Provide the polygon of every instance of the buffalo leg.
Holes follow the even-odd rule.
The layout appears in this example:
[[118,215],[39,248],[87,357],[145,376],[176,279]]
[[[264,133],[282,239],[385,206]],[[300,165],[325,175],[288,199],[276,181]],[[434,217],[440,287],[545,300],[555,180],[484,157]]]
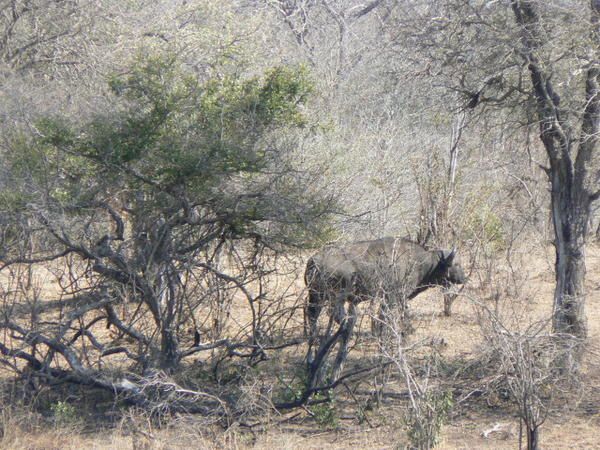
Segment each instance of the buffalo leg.
[[324,303],[321,294],[315,290],[309,288],[308,294],[308,298],[307,305],[305,309],[305,333],[309,335],[316,328],[316,324]]
[[[350,294],[346,288],[334,295],[326,295],[325,293],[323,297],[318,296],[311,297],[309,292],[309,303],[307,309],[307,314],[310,324],[311,331],[309,341],[309,350],[307,359],[309,374],[309,379],[313,381],[315,385],[319,385],[323,382],[327,368],[327,361],[331,350],[341,338],[343,343],[343,336],[347,333],[348,317],[345,310],[344,305]],[[329,313],[328,324],[325,332],[320,336],[318,332],[318,317],[324,304],[328,305]],[[332,333],[335,323],[339,324],[337,331]],[[356,318],[350,320],[353,328]],[[351,306],[350,310],[355,315],[355,308]],[[336,365],[339,358],[339,354],[336,360]]]
[[[327,367],[326,363],[331,349],[336,343],[340,335],[340,330],[333,334],[332,331],[334,323],[342,321],[345,315],[343,306],[344,300],[347,294],[342,292],[335,295],[321,294],[313,291],[311,296],[309,291],[309,300],[307,310],[307,315],[310,330],[308,354],[307,356],[308,376],[314,386],[322,383]],[[323,333],[319,333],[318,319],[322,309],[327,304],[329,311],[327,326]]]
[[346,313],[344,319],[340,325],[341,329],[340,340],[340,346],[334,363],[332,375],[332,381],[336,381],[340,376],[348,354],[349,344],[357,318],[357,311],[354,303],[350,302],[348,308],[347,315]]
[[305,332],[308,338],[308,350],[307,361],[310,366],[313,362],[317,351],[318,331],[318,319],[322,309],[324,301],[323,302],[322,294],[313,289],[309,289],[308,295],[308,299],[305,311]]
[[[317,329],[315,327],[315,337],[313,345],[314,349],[314,357],[311,353],[311,360],[308,361],[310,370],[315,372],[315,382],[319,385],[323,382],[327,371],[327,362],[331,350],[336,344],[342,334],[346,315],[344,304],[348,294],[347,290],[343,290],[334,295],[327,296],[321,304],[325,303],[328,308],[328,323],[323,335],[318,337]],[[335,323],[339,324],[336,332],[332,333]]]

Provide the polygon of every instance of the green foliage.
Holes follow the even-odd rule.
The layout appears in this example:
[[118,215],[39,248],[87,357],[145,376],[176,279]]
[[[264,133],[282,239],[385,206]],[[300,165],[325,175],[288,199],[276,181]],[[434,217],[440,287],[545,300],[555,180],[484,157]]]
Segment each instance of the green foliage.
[[463,224],[464,238],[481,242],[495,251],[501,250],[506,247],[506,243],[502,221],[499,216],[492,211],[487,205],[481,204],[478,208],[474,209]]
[[303,375],[299,378],[295,377],[291,383],[285,382],[280,376],[278,382],[285,384],[279,396],[282,402],[286,403],[296,401],[301,398],[303,393],[306,388],[306,384],[305,375]]
[[406,413],[404,417],[404,423],[407,429],[408,438],[412,448],[427,450],[434,447],[439,443],[439,439],[442,426],[446,423],[449,413],[453,405],[452,392],[426,391],[416,402],[418,408],[410,408]]
[[[308,408],[315,421],[320,427],[328,429],[339,427],[339,419],[336,408],[335,395],[333,388],[324,393],[320,392],[315,394],[312,399],[315,403],[310,405]],[[278,396],[281,402],[294,402],[301,398],[307,388],[307,374],[304,369],[300,369],[295,372],[291,381],[284,380],[282,377],[278,377],[279,384],[284,386]]]
[[42,179],[46,168],[44,162],[44,157],[45,149],[32,145],[27,136],[21,133],[17,133],[12,136],[11,151],[6,155],[10,166],[10,173],[15,179],[19,178],[32,179]]
[[[241,172],[255,173],[267,165],[267,152],[258,142],[271,127],[304,126],[307,121],[299,108],[306,100],[312,89],[306,69],[282,67],[272,69],[263,76],[245,80],[233,76],[201,82],[182,68],[174,58],[155,58],[140,60],[126,76],[113,76],[109,82],[112,92],[123,101],[117,114],[109,117],[99,117],[79,130],[59,118],[45,117],[36,124],[42,138],[36,139],[34,147],[48,156],[53,151],[107,164],[137,166],[143,175],[158,183],[169,185],[214,181],[215,176]],[[72,165],[63,168],[70,173],[79,168],[70,161]]]
[[174,184],[189,181],[197,185],[198,181],[210,182],[216,174],[224,175],[239,172],[253,173],[265,168],[268,161],[266,149],[259,142],[272,128],[291,126],[295,127],[304,126],[307,121],[299,108],[306,100],[312,89],[306,69],[282,67],[274,68],[261,77],[242,79],[234,75],[211,79],[203,83],[180,67],[174,59],[149,58],[138,63],[127,77],[114,77],[109,83],[115,94],[128,100],[132,105],[112,133],[108,133],[103,123],[95,123],[96,141],[104,139],[106,145],[95,149],[98,155],[118,163],[145,161],[144,167],[155,180],[161,183]]
[[63,401],[58,401],[50,405],[50,409],[53,414],[56,425],[63,426],[69,424],[73,424],[77,419],[77,411],[75,406]]
[[288,371],[284,374],[277,374],[278,385],[282,387],[278,394],[278,396],[282,402],[293,402],[299,400],[303,395],[307,388],[308,378],[307,379],[308,374],[305,366],[300,366],[295,368],[290,377]]
[[317,393],[314,397],[314,401],[322,401],[310,406],[310,410],[312,413],[315,420],[320,427],[330,429],[339,427],[339,418],[337,413],[334,394],[333,390],[330,390],[326,393]]
[[466,197],[461,208],[460,217],[455,221],[456,231],[460,240],[475,243],[482,246],[488,252],[496,252],[505,249],[507,244],[507,236],[502,217],[497,213],[498,205],[497,194],[499,187],[493,183],[481,187],[478,191],[472,193]]
[[25,207],[27,203],[30,198],[26,193],[22,192],[6,189],[0,191],[0,211],[16,211],[21,210]]
[[[289,139],[284,144],[280,136],[293,136],[294,130],[304,127],[310,122],[302,109],[314,88],[305,67],[275,67],[258,76],[244,78],[238,75],[222,75],[206,80],[198,78],[174,57],[153,56],[139,59],[126,74],[112,77],[108,82],[114,97],[114,110],[83,123],[70,122],[61,117],[44,117],[37,121],[35,135],[20,134],[11,143],[14,150],[9,160],[17,192],[29,192],[41,203],[50,208],[75,210],[118,192],[127,192],[131,197],[125,200],[129,209],[141,197],[140,211],[131,210],[146,217],[163,217],[178,210],[182,196],[212,215],[220,217],[233,238],[259,234],[266,223],[279,224],[269,228],[275,239],[311,245],[319,228],[325,230],[326,221],[324,212],[330,207],[328,201],[307,195],[306,186],[285,157]],[[16,193],[4,192],[4,204],[21,205],[27,200],[17,198]]]

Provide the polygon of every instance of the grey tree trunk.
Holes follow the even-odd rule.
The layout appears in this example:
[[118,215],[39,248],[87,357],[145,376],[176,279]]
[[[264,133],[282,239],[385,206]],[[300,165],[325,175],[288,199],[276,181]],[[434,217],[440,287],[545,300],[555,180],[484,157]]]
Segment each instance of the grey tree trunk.
[[544,60],[540,55],[540,48],[546,43],[535,2],[512,0],[512,7],[516,21],[521,29],[522,53],[527,63],[532,83],[540,129],[540,137],[551,164],[547,171],[551,185],[551,205],[555,239],[556,256],[555,269],[556,285],[554,297],[553,327],[555,331],[568,333],[583,338],[587,337],[587,327],[585,313],[585,243],[592,201],[599,195],[593,183],[592,162],[597,149],[598,133],[600,129],[600,108],[598,56],[599,43],[598,22],[600,15],[600,0],[591,0],[591,22],[592,26],[590,43],[593,57],[586,76],[586,98],[579,139],[575,139],[575,134],[566,121],[567,112],[561,109],[560,98],[555,91],[551,80],[552,61]]
[[531,429],[527,426],[527,450],[538,450],[539,446],[539,429],[538,427]]
[[178,334],[177,314],[181,305],[177,295],[178,276],[172,265],[171,228],[165,220],[147,215],[144,194],[140,192],[136,195],[135,204],[135,214],[132,220],[132,226],[135,239],[136,270],[140,272],[148,288],[142,294],[141,299],[149,309],[160,333],[160,352],[156,357],[159,367],[168,372],[172,371],[178,367],[181,359],[181,352]]
[[177,296],[175,291],[174,280],[166,267],[161,282],[162,281],[164,294],[162,294],[160,303],[161,307],[161,357],[160,364],[163,369],[170,371],[177,368],[180,362],[181,355],[177,330]]
[[171,327],[161,329],[161,344],[160,367],[166,371],[170,371],[177,368],[179,364],[181,356],[179,349],[179,342],[176,334]]
[[558,332],[566,332],[582,338],[587,336],[587,328],[585,312],[585,276],[586,272],[585,261],[585,240],[587,233],[585,224],[580,222],[587,221],[589,214],[589,207],[579,212],[575,209],[586,205],[577,205],[576,201],[561,198],[560,192],[555,194],[553,187],[552,192],[552,206],[556,253],[555,272],[556,284],[554,298],[553,329]]

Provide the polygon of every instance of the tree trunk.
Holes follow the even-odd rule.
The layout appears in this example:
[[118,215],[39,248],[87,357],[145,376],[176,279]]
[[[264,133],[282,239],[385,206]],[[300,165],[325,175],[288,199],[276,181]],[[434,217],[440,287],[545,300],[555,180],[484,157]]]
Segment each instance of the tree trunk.
[[516,22],[521,27],[522,54],[527,63],[532,83],[540,129],[540,136],[551,165],[547,170],[551,185],[552,216],[555,236],[556,259],[555,268],[556,285],[554,298],[553,331],[568,333],[584,339],[587,334],[585,311],[585,242],[592,201],[597,197],[593,168],[600,128],[600,98],[598,84],[599,74],[598,63],[600,0],[591,0],[591,45],[592,57],[586,78],[586,102],[583,111],[580,138],[576,139],[573,131],[565,120],[567,113],[560,105],[560,99],[551,81],[552,61],[542,59],[539,49],[547,44],[535,1],[513,0],[512,6]]
[[527,432],[527,450],[538,450],[539,446],[539,427],[534,427],[536,428],[531,429],[528,427],[526,428]]
[[180,352],[177,328],[177,304],[176,281],[177,275],[170,273],[168,266],[160,269],[161,275],[156,275],[157,283],[157,287],[160,297],[159,303],[161,310],[160,318],[161,340],[161,347],[160,364],[162,369],[169,371],[176,369],[180,361]]
[[446,317],[450,317],[452,313],[452,306],[454,302],[454,301],[457,297],[457,294],[445,292],[443,295],[444,304],[443,308],[443,312]]
[[554,225],[556,258],[555,267],[556,286],[554,293],[554,310],[552,324],[555,332],[568,333],[583,338],[587,337],[587,328],[585,312],[585,239],[586,233],[585,228],[571,222],[573,218],[578,222],[587,221],[588,216],[585,211],[577,212],[581,207],[572,199],[566,198],[553,187],[552,192],[552,216]]
[[[584,307],[585,301],[585,245],[591,213],[591,204],[598,195],[596,178],[592,170],[597,164],[598,133],[600,132],[600,95],[599,82],[600,74],[598,53],[600,48],[600,0],[591,0],[591,27],[590,38],[592,59],[585,80],[585,107],[583,112],[578,151],[573,169],[572,185],[569,190],[569,198],[553,186],[553,213],[557,248],[556,277],[557,283],[554,301],[553,327],[555,331],[566,332],[582,338],[586,337],[587,331]],[[562,200],[563,195],[567,201]]]
[[556,283],[554,296],[553,327],[554,331],[568,333],[583,338],[587,337],[587,326],[584,306],[585,302],[585,241],[587,224],[589,216],[589,205],[581,204],[582,200],[572,193],[579,191],[581,182],[571,177],[564,179],[560,175],[564,170],[552,168],[552,189],[551,193],[552,211],[555,239],[555,277]]
[[161,332],[161,345],[160,368],[170,372],[178,367],[180,361],[179,342],[176,334],[170,326],[162,329]]

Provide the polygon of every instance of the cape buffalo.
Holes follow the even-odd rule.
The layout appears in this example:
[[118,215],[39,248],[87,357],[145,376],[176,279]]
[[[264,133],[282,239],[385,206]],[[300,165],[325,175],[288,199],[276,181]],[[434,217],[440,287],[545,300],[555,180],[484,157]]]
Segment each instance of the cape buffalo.
[[[356,303],[378,297],[383,299],[382,304],[404,306],[407,301],[433,285],[463,284],[466,279],[463,269],[455,258],[456,254],[455,250],[428,250],[416,243],[404,238],[387,237],[375,240],[357,242],[341,246],[330,246],[323,249],[308,260],[305,273],[305,280],[308,290],[308,301],[306,307],[306,321],[309,328],[309,365],[314,364],[319,365],[329,349],[335,345],[335,340],[341,338],[341,344],[333,368],[333,379],[337,378],[347,354],[349,341],[356,319]],[[312,350],[316,342],[317,332],[317,322],[323,306],[330,308],[331,313],[326,338],[313,357]],[[341,325],[333,339],[329,337],[332,324],[332,319]],[[348,312],[344,309],[348,302]]]

